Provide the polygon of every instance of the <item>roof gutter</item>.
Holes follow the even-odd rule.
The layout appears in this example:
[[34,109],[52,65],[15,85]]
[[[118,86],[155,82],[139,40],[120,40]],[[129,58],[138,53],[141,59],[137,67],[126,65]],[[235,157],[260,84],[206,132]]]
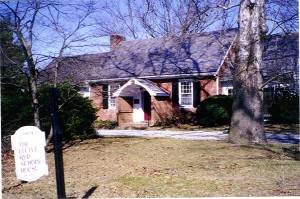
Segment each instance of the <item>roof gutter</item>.
[[[145,76],[136,77],[134,78],[147,79],[157,79],[174,78],[181,78],[198,77],[211,76],[215,76],[216,72],[208,72],[206,73],[198,73],[184,74],[180,74],[172,75],[174,74],[166,75],[158,75],[160,76],[155,75]],[[121,81],[128,80],[135,77],[126,77],[124,78],[108,78],[100,79],[90,80],[86,80],[85,83],[89,83],[106,82]]]
[[191,77],[197,77],[210,76],[214,76],[215,72],[209,72],[205,73],[198,73],[184,74],[168,75],[154,76],[156,75],[150,76],[142,76],[138,78],[145,79],[156,79],[171,78],[176,78],[189,77],[193,76]]

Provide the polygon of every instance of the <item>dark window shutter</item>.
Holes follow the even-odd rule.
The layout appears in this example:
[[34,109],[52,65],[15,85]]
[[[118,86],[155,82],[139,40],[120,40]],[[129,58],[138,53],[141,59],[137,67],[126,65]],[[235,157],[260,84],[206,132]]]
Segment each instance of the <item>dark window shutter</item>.
[[198,80],[196,81],[194,81],[193,84],[193,107],[197,108],[196,107],[200,104],[200,81]]
[[108,85],[106,84],[103,85],[103,90],[102,95],[103,99],[102,106],[103,104],[103,109],[108,109]]
[[173,104],[179,104],[178,88],[178,80],[176,80],[172,82],[172,100]]

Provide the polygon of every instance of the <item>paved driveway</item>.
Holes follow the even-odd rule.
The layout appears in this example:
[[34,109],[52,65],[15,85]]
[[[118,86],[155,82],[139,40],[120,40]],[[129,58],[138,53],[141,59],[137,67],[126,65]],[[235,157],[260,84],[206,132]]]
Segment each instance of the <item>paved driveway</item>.
[[[98,136],[107,137],[162,137],[179,139],[192,140],[223,140],[227,138],[228,134],[224,133],[221,131],[214,131],[210,132],[204,131],[158,131],[138,130],[98,130],[97,133]],[[266,134],[268,141],[275,142],[295,144],[299,144],[299,135],[289,134],[276,134],[268,133]]]

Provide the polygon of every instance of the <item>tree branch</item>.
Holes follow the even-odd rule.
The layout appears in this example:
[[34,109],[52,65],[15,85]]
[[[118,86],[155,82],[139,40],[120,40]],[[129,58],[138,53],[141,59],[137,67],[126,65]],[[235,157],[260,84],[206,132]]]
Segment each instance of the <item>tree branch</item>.
[[284,73],[278,74],[269,79],[265,82],[263,83],[259,89],[261,92],[263,89],[267,84],[281,76],[288,74],[292,74],[295,72],[291,71],[289,71]]

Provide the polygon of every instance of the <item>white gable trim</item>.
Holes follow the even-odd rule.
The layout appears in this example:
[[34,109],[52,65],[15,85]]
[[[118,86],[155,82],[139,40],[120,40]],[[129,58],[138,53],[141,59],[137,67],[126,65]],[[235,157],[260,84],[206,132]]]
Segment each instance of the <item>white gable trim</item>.
[[133,78],[131,79],[116,91],[113,94],[114,97],[122,96],[122,91],[124,91],[124,89],[131,86],[132,85],[137,85],[143,88],[152,96],[168,96],[170,95],[161,89],[156,85],[152,82],[148,80],[143,79],[139,79]]
[[236,34],[232,42],[226,52],[223,58],[221,63],[218,68],[215,74],[215,76],[218,76],[219,74],[219,72],[225,61],[225,60],[228,56],[230,51],[233,46],[233,45],[237,38],[237,34]]

